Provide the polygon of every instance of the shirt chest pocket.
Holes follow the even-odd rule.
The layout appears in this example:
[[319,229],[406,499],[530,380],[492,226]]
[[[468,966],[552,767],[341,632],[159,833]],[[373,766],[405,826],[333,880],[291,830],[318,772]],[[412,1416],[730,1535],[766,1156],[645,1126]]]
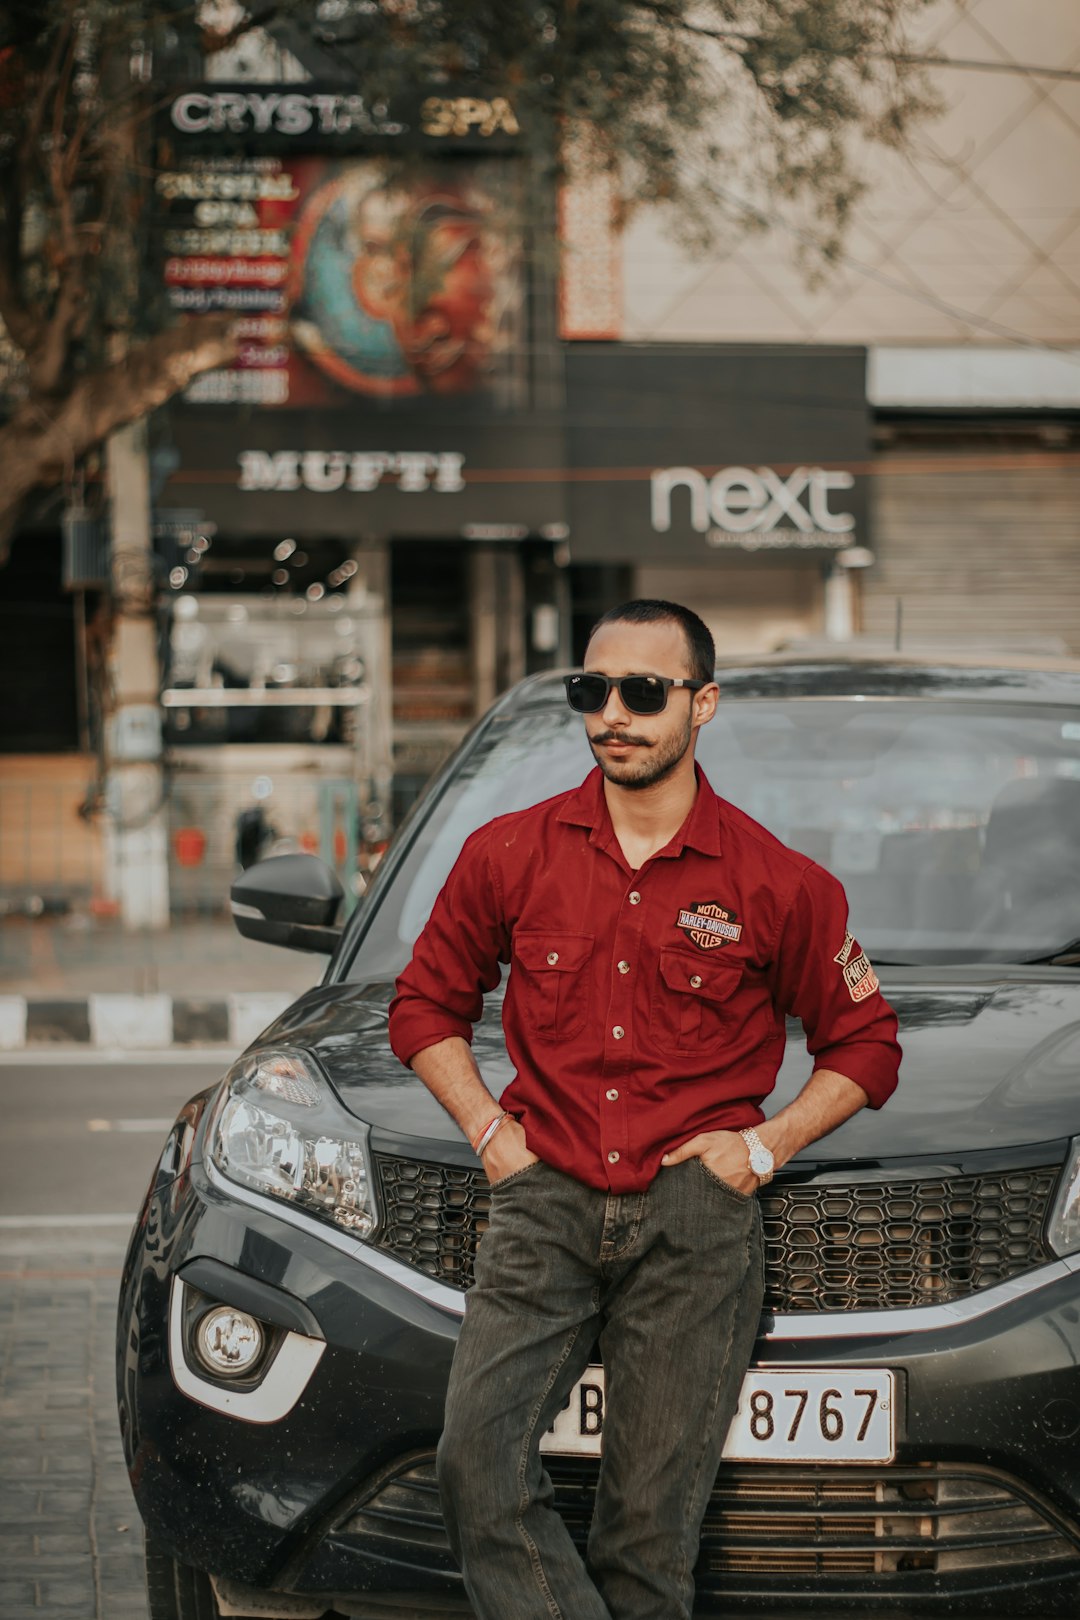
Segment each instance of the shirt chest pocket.
[[514,932],[512,944],[512,973],[516,1004],[524,1022],[532,1033],[543,1039],[564,1040],[579,1034],[584,1027],[589,1010],[590,966],[594,942],[593,936],[526,930]]
[[650,1027],[657,1046],[665,1052],[697,1053],[719,1045],[729,1036],[735,1022],[734,1001],[742,976],[742,963],[736,962],[712,961],[705,952],[692,953],[676,948],[662,947],[660,951]]

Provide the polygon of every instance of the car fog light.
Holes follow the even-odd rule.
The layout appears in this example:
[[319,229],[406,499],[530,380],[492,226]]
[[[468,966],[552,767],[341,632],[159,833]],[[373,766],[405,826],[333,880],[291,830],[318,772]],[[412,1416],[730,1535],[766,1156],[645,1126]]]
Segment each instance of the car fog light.
[[264,1332],[259,1322],[246,1313],[226,1306],[212,1308],[201,1318],[195,1329],[194,1346],[197,1356],[208,1369],[219,1376],[240,1376],[249,1371],[261,1355],[264,1344]]

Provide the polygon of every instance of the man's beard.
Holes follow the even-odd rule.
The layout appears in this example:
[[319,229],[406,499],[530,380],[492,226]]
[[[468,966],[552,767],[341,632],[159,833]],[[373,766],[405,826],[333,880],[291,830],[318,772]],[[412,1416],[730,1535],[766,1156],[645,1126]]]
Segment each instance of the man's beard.
[[652,787],[666,778],[678,765],[692,744],[693,728],[688,714],[684,731],[675,733],[653,745],[643,744],[650,749],[644,756],[636,760],[619,761],[608,759],[595,744],[600,741],[614,740],[639,741],[629,732],[622,734],[605,731],[587,739],[595,759],[606,779],[619,786],[631,790],[638,790]]

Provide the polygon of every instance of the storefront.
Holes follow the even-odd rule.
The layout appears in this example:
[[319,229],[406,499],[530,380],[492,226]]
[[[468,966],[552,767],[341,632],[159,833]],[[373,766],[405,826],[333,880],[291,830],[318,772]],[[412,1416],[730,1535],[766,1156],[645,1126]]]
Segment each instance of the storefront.
[[568,496],[574,565],[620,564],[631,567],[633,593],[689,602],[706,618],[720,648],[730,652],[763,652],[810,635],[850,636],[859,626],[858,571],[871,561],[869,522],[870,421],[865,394],[865,352],[860,349],[622,345],[576,345],[567,352]]
[[[197,543],[174,550],[162,604],[171,624],[167,739],[178,779],[235,769],[251,778],[256,748],[307,748],[307,755],[279,755],[276,779],[327,771],[333,745],[351,750],[334,768],[354,779],[362,839],[377,843],[478,714],[513,680],[569,656],[569,601],[557,554],[567,538],[561,376],[550,269],[530,263],[524,250],[516,119],[509,102],[429,94],[404,107],[368,108],[360,97],[312,82],[302,86],[217,84],[179,92],[162,112],[158,146],[163,272],[168,299],[177,314],[235,313],[241,340],[231,365],[202,375],[169,410],[162,454],[170,469],[158,496],[164,545],[179,513]],[[186,646],[224,695],[174,677]],[[232,814],[242,786],[221,796]],[[271,776],[269,755],[259,765],[259,781]]]
[[569,599],[564,555],[567,530],[561,418],[535,414],[513,422],[464,418],[455,423],[449,410],[403,420],[358,405],[347,413],[267,411],[230,433],[191,410],[173,411],[172,436],[178,464],[160,499],[204,514],[213,538],[171,591],[174,619],[181,599],[226,589],[251,619],[324,615],[329,656],[336,651],[328,612],[345,602],[335,626],[363,624],[363,635],[350,650],[365,670],[364,746],[357,767],[367,802],[378,805],[384,822],[396,821],[425,780],[499,691],[533,670],[569,661]]
[[[565,404],[501,411],[486,397],[415,401],[408,411],[371,397],[299,411],[288,406],[227,415],[188,403],[171,411],[174,466],[161,505],[201,512],[215,532],[195,561],[172,577],[173,611],[192,615],[179,635],[193,637],[192,595],[231,589],[233,617],[295,625],[303,614],[325,626],[327,657],[307,660],[322,684],[334,677],[332,655],[349,654],[362,667],[366,698],[352,716],[362,822],[391,825],[475,718],[502,690],[527,673],[577,660],[598,613],[629,594],[660,596],[691,603],[703,614],[724,651],[761,651],[814,634],[850,635],[858,626],[857,565],[868,560],[869,439],[862,350],[744,350],[585,344],[564,347]],[[337,628],[354,627],[350,646],[334,641],[329,618],[344,598]],[[278,674],[297,682],[296,659],[285,655]],[[168,735],[175,750],[184,744],[173,722]]]

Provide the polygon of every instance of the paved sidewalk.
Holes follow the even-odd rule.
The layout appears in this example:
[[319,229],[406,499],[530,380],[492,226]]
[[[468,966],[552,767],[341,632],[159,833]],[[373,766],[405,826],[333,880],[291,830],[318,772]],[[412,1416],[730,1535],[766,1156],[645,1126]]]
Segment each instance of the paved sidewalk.
[[161,931],[127,932],[116,923],[75,914],[57,917],[4,917],[0,922],[0,993],[33,996],[76,997],[104,991],[142,995],[160,993],[186,997],[211,997],[226,992],[283,990],[295,993],[321,978],[327,958],[243,939],[227,917],[176,923]]
[[73,1233],[0,1227],[0,1418],[5,1464],[0,1491],[0,1612],[6,1620],[36,1620],[42,1614],[68,1620],[147,1620],[142,1563],[142,1529],[129,1487],[117,1427],[113,1367],[115,1305],[127,1230],[86,1224]]
[[101,1047],[151,1049],[205,1043],[242,1048],[302,990],[321,980],[327,958],[244,940],[227,918],[182,923],[162,931],[129,934],[114,923],[72,915],[33,918],[7,917],[0,924],[0,1051],[53,1042],[72,1042]]

